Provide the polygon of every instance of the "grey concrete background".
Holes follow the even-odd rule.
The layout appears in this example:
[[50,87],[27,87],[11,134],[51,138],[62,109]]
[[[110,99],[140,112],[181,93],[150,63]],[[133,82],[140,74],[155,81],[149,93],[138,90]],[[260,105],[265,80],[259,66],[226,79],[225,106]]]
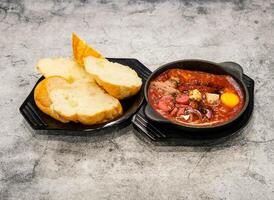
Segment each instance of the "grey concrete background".
[[[0,127],[0,199],[156,199],[274,199],[274,94],[273,90],[274,86],[274,1],[227,0],[223,1],[212,0],[202,1],[196,0],[186,1],[144,0],[112,1],[108,0],[94,1],[70,1],[0,0],[0,110],[1,114]],[[101,133],[88,137],[74,137],[37,135],[31,131],[17,110],[39,77],[34,68],[38,58],[56,56],[71,56],[70,38],[73,30],[105,55],[111,57],[136,57],[152,70],[164,63],[178,59],[191,58],[207,59],[218,62],[225,61],[235,61],[242,65],[246,73],[256,81],[256,95],[254,116],[249,128],[239,137],[210,147],[156,146],[135,136],[132,126],[106,134]]]

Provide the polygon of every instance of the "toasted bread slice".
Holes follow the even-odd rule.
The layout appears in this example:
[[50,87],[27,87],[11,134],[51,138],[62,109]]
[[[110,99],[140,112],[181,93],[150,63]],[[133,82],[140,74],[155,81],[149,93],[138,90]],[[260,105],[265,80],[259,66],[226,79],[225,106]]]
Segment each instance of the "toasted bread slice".
[[38,70],[45,78],[53,76],[60,76],[72,82],[72,81],[77,80],[81,80],[85,79],[90,81],[93,80],[92,76],[87,73],[81,66],[71,59],[69,58],[65,58],[59,57],[61,58],[48,58],[40,59],[37,64],[37,68]]
[[119,101],[113,97],[108,94],[102,89],[94,82],[90,82],[85,80],[77,80],[71,83],[62,77],[56,76],[52,76],[41,81],[36,87],[34,93],[34,99],[36,104],[43,112],[60,121],[66,123],[70,121],[84,123],[82,124],[91,125],[101,123],[114,119],[122,114],[122,107]]
[[82,66],[84,65],[84,61],[83,59],[88,56],[91,56],[99,58],[104,58],[100,53],[91,47],[84,41],[79,38],[74,32],[72,35],[72,45],[74,58],[77,63]]
[[91,56],[84,58],[85,70],[94,77],[97,83],[101,86],[112,96],[121,100],[122,99],[132,96],[137,93],[140,89],[142,84],[142,80],[141,79],[134,70],[127,66],[117,63],[111,62],[105,59],[96,58]]

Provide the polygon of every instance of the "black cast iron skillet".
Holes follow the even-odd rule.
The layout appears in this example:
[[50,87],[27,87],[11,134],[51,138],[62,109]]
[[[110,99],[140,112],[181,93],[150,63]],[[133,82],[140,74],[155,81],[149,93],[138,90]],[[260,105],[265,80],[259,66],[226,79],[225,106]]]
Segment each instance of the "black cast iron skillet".
[[[218,129],[224,128],[229,125],[240,117],[246,109],[249,101],[248,91],[242,79],[243,71],[242,67],[236,63],[230,62],[216,63],[204,60],[181,60],[169,63],[168,63],[160,67],[153,72],[148,78],[145,84],[144,92],[146,101],[148,102],[144,112],[147,118],[153,122],[160,123],[168,127],[188,131],[200,131]],[[240,113],[233,118],[221,124],[204,126],[199,126],[183,124],[178,123],[174,121],[169,120],[163,117],[152,108],[148,99],[148,88],[151,80],[153,80],[160,74],[169,69],[174,69],[172,68],[177,68],[196,71],[201,71],[219,75],[229,75],[233,77],[237,82],[241,88],[243,93],[245,102],[243,107]]]

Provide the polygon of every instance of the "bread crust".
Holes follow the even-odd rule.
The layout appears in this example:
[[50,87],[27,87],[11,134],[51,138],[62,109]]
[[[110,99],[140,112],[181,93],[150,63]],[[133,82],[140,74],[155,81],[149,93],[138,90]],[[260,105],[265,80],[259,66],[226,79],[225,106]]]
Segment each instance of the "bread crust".
[[51,98],[50,100],[49,95],[47,87],[48,79],[46,78],[39,82],[34,91],[34,99],[37,106],[42,112],[49,115],[55,119],[64,123],[68,123],[69,121],[50,108],[50,107],[52,103]]
[[[84,41],[79,38],[74,32],[72,35],[72,42],[73,52],[74,58],[77,63],[82,66],[85,64],[84,59],[89,56],[96,58],[105,59],[101,54],[91,47]],[[98,84],[103,88],[112,96],[120,100],[123,99],[130,97],[134,95],[140,90],[141,86],[131,86],[131,87],[120,85],[113,84],[109,82],[107,82],[99,78],[97,75],[90,73],[95,79]]]
[[141,86],[133,86],[129,87],[120,85],[116,85],[109,82],[104,81],[97,76],[96,75],[94,76],[97,83],[102,87],[112,96],[120,100],[131,97],[132,96],[136,94],[140,90]]
[[84,41],[79,38],[74,32],[72,35],[72,45],[74,58],[77,63],[82,66],[84,66],[84,61],[83,59],[88,56],[92,56],[98,58],[104,58],[101,54],[90,46]]

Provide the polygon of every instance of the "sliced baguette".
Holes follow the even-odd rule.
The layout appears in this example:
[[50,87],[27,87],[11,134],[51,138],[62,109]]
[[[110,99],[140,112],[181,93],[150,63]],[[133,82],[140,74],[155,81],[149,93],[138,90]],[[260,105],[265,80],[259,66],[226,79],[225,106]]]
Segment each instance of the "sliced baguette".
[[90,46],[84,41],[79,38],[74,32],[72,35],[72,45],[74,58],[77,63],[82,66],[84,65],[84,61],[83,59],[88,56],[91,56],[99,58],[104,58],[101,54]]
[[72,82],[72,81],[77,80],[81,80],[85,79],[89,81],[93,80],[92,76],[87,73],[84,69],[84,68],[71,59],[69,58],[65,58],[59,57],[61,58],[48,58],[40,59],[37,64],[37,68],[38,70],[45,78],[53,76],[60,76]]
[[108,60],[90,56],[85,58],[84,57],[84,62],[85,70],[94,77],[97,83],[101,86],[112,96],[121,100],[127,98],[136,94],[140,90],[142,83],[141,79],[134,70],[127,66],[121,64],[108,61]]
[[36,87],[34,93],[34,99],[36,104],[43,112],[60,121],[66,123],[71,121],[75,122],[79,122],[87,125],[91,125],[105,122],[114,119],[122,114],[122,107],[119,101],[113,97],[108,94],[102,89],[94,82],[89,82],[85,80],[78,80],[71,83],[62,77],[56,76],[52,76],[41,81]]

